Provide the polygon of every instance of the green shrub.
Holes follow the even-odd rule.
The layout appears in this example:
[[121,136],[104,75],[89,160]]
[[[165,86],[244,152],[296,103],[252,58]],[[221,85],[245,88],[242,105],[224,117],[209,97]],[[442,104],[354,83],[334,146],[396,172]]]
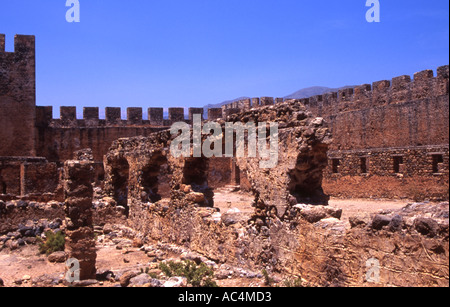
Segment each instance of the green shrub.
[[265,281],[264,284],[269,287],[272,286],[272,285],[274,282],[273,278],[270,277],[267,271],[268,270],[263,269],[262,271],[262,275],[263,275]]
[[217,285],[212,279],[213,274],[214,276],[214,271],[206,265],[202,263],[198,265],[191,261],[176,262],[170,261],[166,263],[160,263],[160,268],[163,273],[168,277],[178,276],[187,278],[187,282],[194,287],[217,287]]
[[296,287],[303,287],[303,283],[301,279],[302,278],[291,278],[293,279],[287,278],[289,279],[284,280],[283,285],[284,283],[284,286],[289,288]]
[[65,234],[62,232],[53,233],[52,231],[47,231],[45,234],[46,238],[45,242],[41,242],[39,246],[39,252],[42,254],[50,255],[51,254],[58,251],[64,251],[65,247]]

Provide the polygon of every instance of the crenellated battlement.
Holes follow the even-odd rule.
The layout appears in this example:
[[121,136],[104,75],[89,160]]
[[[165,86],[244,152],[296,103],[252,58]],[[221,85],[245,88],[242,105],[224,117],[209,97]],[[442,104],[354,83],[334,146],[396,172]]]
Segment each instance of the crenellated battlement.
[[[143,115],[143,108],[139,107],[130,107],[126,109],[126,119],[122,119],[122,109],[119,107],[106,107],[104,111],[105,119],[100,119],[100,107],[84,107],[82,118],[77,117],[77,107],[73,106],[60,106],[60,118],[53,118],[53,106],[36,106],[36,125],[39,127],[66,127],[70,128],[79,127],[115,127],[138,126],[169,127],[176,122],[181,122],[192,123],[194,114],[200,114],[204,118],[204,108],[189,108],[187,118],[184,108],[168,108],[168,118],[164,118],[164,108],[147,108],[148,116],[146,120]],[[218,114],[217,109],[211,109],[208,112],[210,119],[218,119],[222,117],[222,109],[219,109],[221,114]]]
[[413,79],[407,75],[396,77],[391,80],[382,80],[369,84],[365,84],[352,88],[345,89],[335,92],[300,100],[301,103],[309,106],[312,111],[321,116],[331,115],[335,115],[343,112],[361,110],[393,104],[397,104],[448,95],[449,91],[449,66],[438,67],[436,77],[432,70],[427,70],[416,73]]
[[[336,92],[332,92],[301,99],[292,99],[286,100],[282,98],[262,97],[244,99],[225,105],[220,108],[212,108],[207,111],[208,120],[215,120],[250,109],[269,106],[287,101],[296,101],[306,106],[315,114],[319,116],[330,116],[351,111],[363,110],[393,104],[398,104],[423,99],[448,95],[449,91],[449,66],[438,67],[436,77],[431,69],[416,73],[413,78],[407,75],[395,77],[391,80],[383,80],[350,88],[346,88]],[[83,107],[83,118],[77,118],[77,108],[73,106],[62,106],[60,110],[60,119],[53,119],[53,107],[37,107],[36,114],[36,120],[37,126],[63,127],[116,127],[137,126],[169,127],[176,122],[185,122],[191,124],[194,114],[199,114],[205,119],[204,108],[189,108],[186,113],[185,108],[147,108],[148,117],[144,118],[144,109],[139,107],[130,107],[126,109],[126,118],[122,119],[122,109],[118,107],[105,107],[105,119],[100,119],[100,109],[96,107]],[[168,113],[168,119],[163,115]]]
[[[383,80],[350,88],[346,88],[337,92],[333,92],[301,99],[290,99],[285,101],[297,101],[307,106],[316,114],[320,116],[335,115],[342,112],[360,110],[391,104],[396,104],[423,99],[437,97],[449,94],[449,65],[439,67],[435,77],[433,70],[425,70],[415,74],[413,79],[407,75],[396,77],[391,80]],[[284,102],[284,98],[261,97],[236,101],[222,107],[224,117],[246,110],[267,106]]]
[[6,34],[0,34],[0,57],[2,57],[14,54],[17,55],[28,55],[35,56],[35,36],[31,35],[15,35],[14,40],[14,52],[6,52]]
[[[222,106],[222,109],[224,113],[224,116],[227,115],[233,114],[233,112],[238,112],[238,110],[249,110],[253,108],[257,108],[260,107],[273,105],[277,103],[281,103],[285,100],[283,98],[263,97],[255,97],[257,98],[245,99],[244,99]],[[235,111],[230,111],[230,110],[234,110]]]

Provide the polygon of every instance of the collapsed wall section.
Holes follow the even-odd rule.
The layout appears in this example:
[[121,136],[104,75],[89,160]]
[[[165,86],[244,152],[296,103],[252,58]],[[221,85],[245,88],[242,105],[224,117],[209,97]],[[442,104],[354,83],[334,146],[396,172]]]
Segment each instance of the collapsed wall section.
[[[205,202],[205,194],[195,190],[195,185],[205,188],[208,184],[205,175],[206,163],[203,157],[194,159],[174,158],[168,152],[173,137],[167,131],[158,133],[146,138],[136,138],[122,139],[115,142],[105,158],[106,186],[114,190],[115,169],[124,158],[129,166],[127,202],[130,207],[128,224],[149,240],[181,245],[215,261],[254,269],[258,268],[301,276],[309,285],[321,286],[448,286],[448,203],[436,205],[415,204],[398,211],[385,212],[381,215],[363,219],[350,217],[349,222],[341,220],[342,211],[328,206],[310,206],[304,203],[314,203],[313,197],[303,198],[294,192],[313,192],[309,196],[315,195],[326,205],[326,199],[320,189],[320,179],[326,164],[329,133],[322,119],[313,117],[307,110],[294,102],[290,102],[252,112],[242,113],[230,118],[233,122],[256,120],[256,122],[277,120],[281,127],[279,132],[280,148],[286,149],[281,155],[280,164],[271,171],[259,170],[259,159],[235,159],[242,172],[247,174],[255,197],[255,214],[249,219],[242,219],[238,213],[222,212]],[[165,163],[170,177],[170,197],[156,201],[151,198],[148,191],[160,191],[152,184]],[[378,263],[378,279],[370,280],[369,267],[373,263]]]

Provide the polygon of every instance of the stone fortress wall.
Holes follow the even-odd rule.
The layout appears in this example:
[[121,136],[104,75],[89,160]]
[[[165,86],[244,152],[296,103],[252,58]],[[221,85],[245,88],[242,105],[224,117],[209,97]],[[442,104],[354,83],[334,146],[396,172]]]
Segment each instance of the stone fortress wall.
[[[449,149],[449,66],[438,67],[436,77],[430,69],[415,74],[413,79],[409,76],[402,76],[361,86],[295,101],[306,106],[314,115],[323,117],[330,127],[335,142],[330,146],[328,167],[325,172],[324,189],[329,195],[341,197],[367,197],[448,199]],[[209,109],[206,115],[202,108],[190,108],[186,119],[184,108],[168,108],[168,118],[164,118],[164,108],[148,108],[148,119],[143,119],[143,108],[127,108],[127,119],[121,119],[121,108],[105,108],[105,119],[100,119],[98,107],[83,107],[83,118],[77,118],[77,107],[60,107],[60,119],[54,119],[52,106],[35,106],[35,36],[16,35],[14,52],[5,52],[5,36],[0,34],[0,132],[0,194],[23,195],[53,191],[59,179],[57,171],[66,160],[72,159],[75,151],[91,147],[94,157],[98,180],[103,179],[103,158],[114,141],[121,138],[137,136],[147,136],[170,127],[172,123],[182,121],[191,122],[194,114],[201,114],[209,120],[226,119],[230,116],[254,108],[274,105],[284,102],[282,98],[263,97],[242,100],[219,108]],[[241,184],[244,189],[248,181],[232,159],[219,157],[210,169],[211,179],[217,184]],[[44,176],[48,179],[46,184],[35,184]]]
[[[25,216],[63,216],[62,208],[49,200],[60,197],[62,182],[66,188],[61,195],[79,197],[81,204],[65,198],[66,205],[87,209],[85,201],[93,201],[89,177],[102,183],[109,202],[95,212],[85,212],[83,218],[89,222],[97,216],[112,217],[107,212],[122,212],[119,218],[147,239],[186,247],[216,262],[288,273],[318,286],[448,286],[448,202],[439,204],[415,203],[398,210],[384,210],[375,216],[342,218],[343,210],[328,206],[328,195],[351,197],[411,197],[448,198],[448,66],[439,68],[435,78],[432,71],[419,72],[411,79],[405,76],[358,87],[307,99],[286,101],[266,97],[240,101],[219,109],[208,109],[208,119],[221,122],[277,121],[279,125],[280,163],[271,171],[261,169],[257,158],[175,158],[167,152],[173,137],[167,129],[174,121],[191,122],[194,114],[203,113],[203,109],[191,109],[187,119],[182,108],[169,109],[169,119],[164,119],[164,109],[150,108],[148,120],[144,120],[141,108],[128,108],[127,120],[122,120],[119,108],[106,108],[106,119],[99,119],[99,108],[85,108],[83,119],[77,119],[76,107],[62,107],[60,119],[53,119],[52,108],[35,106],[35,57],[33,36],[15,36],[15,53],[4,52],[4,35],[0,35],[0,193],[0,232],[15,230]],[[254,212],[247,215],[231,210],[222,210],[214,204],[214,185],[234,183],[252,191]],[[379,280],[374,283],[368,281],[367,264],[372,258],[379,262]],[[68,161],[89,155],[89,172],[82,162]],[[95,253],[87,253],[86,262],[92,262]],[[39,197],[44,206],[28,200]],[[68,184],[73,178],[82,179],[72,186]],[[21,201],[7,201],[20,195]],[[65,162],[65,176],[60,171]],[[78,226],[68,231],[79,231]]]
[[[448,199],[449,177],[449,66],[438,67],[436,77],[431,69],[414,74],[414,79],[407,75],[363,85],[335,92],[297,100],[317,116],[323,117],[330,127],[334,141],[329,150],[329,165],[325,173],[324,186],[325,191],[332,196],[374,198],[409,198]],[[280,98],[263,97],[238,101],[223,107],[224,117],[250,109],[279,103],[284,100]]]

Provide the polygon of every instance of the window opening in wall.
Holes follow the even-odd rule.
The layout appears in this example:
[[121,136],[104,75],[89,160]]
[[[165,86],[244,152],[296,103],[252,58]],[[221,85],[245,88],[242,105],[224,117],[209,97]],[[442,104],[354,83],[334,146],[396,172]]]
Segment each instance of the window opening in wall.
[[367,174],[368,172],[368,167],[367,162],[368,162],[366,157],[362,157],[360,161],[361,167],[361,173],[363,174]]
[[400,173],[401,171],[401,167],[404,163],[403,156],[395,156],[393,157],[394,161],[394,173]]
[[332,159],[332,172],[335,174],[339,173],[340,159]]
[[432,156],[432,161],[433,173],[438,174],[436,173],[440,173],[439,168],[439,164],[440,164],[444,162],[443,155],[441,154],[435,154],[433,155]]

